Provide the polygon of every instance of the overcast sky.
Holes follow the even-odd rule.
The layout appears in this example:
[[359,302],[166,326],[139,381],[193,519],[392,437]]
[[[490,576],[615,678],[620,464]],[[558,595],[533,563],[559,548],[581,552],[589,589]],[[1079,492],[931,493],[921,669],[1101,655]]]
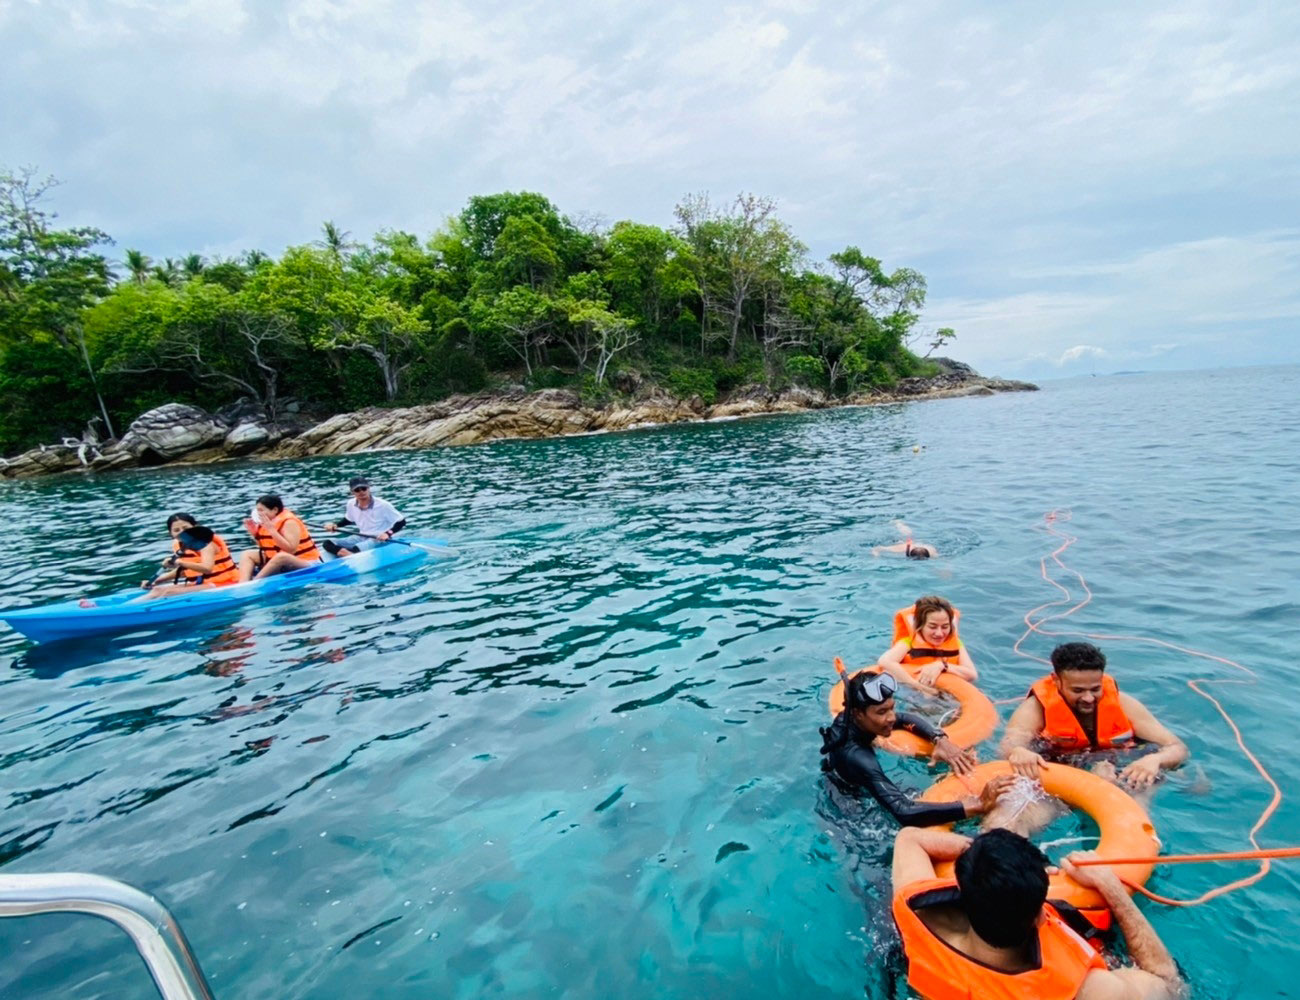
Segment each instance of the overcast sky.
[[670,225],[673,205],[687,192],[710,191],[716,201],[746,190],[776,197],[782,215],[818,259],[849,244],[929,278],[926,327],[955,326],[958,336],[949,352],[987,373],[1035,378],[1130,369],[1183,368],[1300,361],[1300,4],[951,2],[710,4],[395,0],[90,0],[83,2],[0,1],[0,167],[35,166],[62,179],[54,201],[63,223],[93,224],[153,257],[269,251],[315,239],[325,218],[362,237],[392,226],[427,235],[475,194],[524,189],[543,192],[565,212]]

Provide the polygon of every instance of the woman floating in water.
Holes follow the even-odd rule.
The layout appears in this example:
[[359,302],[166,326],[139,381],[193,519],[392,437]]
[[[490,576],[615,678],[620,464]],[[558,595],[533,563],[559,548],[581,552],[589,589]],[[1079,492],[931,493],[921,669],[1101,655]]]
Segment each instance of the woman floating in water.
[[903,537],[901,541],[893,545],[873,547],[871,551],[874,558],[885,554],[897,553],[911,559],[928,559],[939,555],[938,549],[932,545],[914,540],[912,531],[902,520],[895,520],[893,525]]

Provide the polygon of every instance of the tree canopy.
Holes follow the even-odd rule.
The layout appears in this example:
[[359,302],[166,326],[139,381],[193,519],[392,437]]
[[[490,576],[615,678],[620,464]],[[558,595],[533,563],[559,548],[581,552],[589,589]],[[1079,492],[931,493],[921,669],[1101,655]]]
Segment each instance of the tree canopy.
[[669,229],[629,220],[601,227],[578,226],[538,192],[508,192],[471,198],[463,211],[427,237],[387,230],[362,243],[334,221],[323,222],[319,238],[284,249],[277,259],[253,248],[236,258],[158,257],[130,247],[117,262],[108,258],[109,235],[90,227],[57,228],[47,204],[53,184],[27,171],[0,174],[0,448],[9,451],[80,432],[95,414],[114,432],[149,407],[173,400],[214,408],[242,399],[258,404],[274,417],[289,396],[319,415],[369,405],[407,405],[494,387],[576,387],[594,402],[611,396],[611,375],[627,368],[679,394],[713,398],[743,384],[811,384],[833,393],[848,393],[924,371],[927,363],[908,348],[914,342],[933,350],[956,335],[950,328],[921,332],[926,279],[909,268],[888,269],[853,245],[817,264],[779,216],[774,200],[745,193],[720,206],[701,194],[682,199]]

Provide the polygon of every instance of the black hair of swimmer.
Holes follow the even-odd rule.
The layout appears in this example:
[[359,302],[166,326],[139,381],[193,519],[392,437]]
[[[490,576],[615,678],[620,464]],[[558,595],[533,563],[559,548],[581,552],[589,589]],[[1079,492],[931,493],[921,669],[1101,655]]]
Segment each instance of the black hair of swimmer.
[[975,837],[968,848],[955,862],[955,875],[961,897],[961,907],[975,933],[993,947],[1010,948],[1026,944],[1036,932],[1036,922],[1048,893],[1047,857],[1027,839],[1005,829],[997,828]]
[[179,533],[181,540],[196,549],[200,549],[212,542],[215,534],[212,529],[206,526],[195,524]]
[[277,513],[284,509],[284,505],[280,496],[275,494],[267,494],[258,498],[256,502],[257,504]]
[[1107,663],[1104,653],[1096,646],[1087,642],[1076,641],[1059,645],[1050,653],[1050,659],[1055,673],[1060,674],[1066,671],[1104,671]]
[[184,512],[177,512],[169,516],[166,523],[166,528],[170,531],[172,525],[178,521],[184,521],[190,524],[197,524],[197,519],[194,515]]
[[931,556],[929,549],[925,547],[917,547],[913,546],[908,548],[906,552],[906,557],[913,559],[929,559]]

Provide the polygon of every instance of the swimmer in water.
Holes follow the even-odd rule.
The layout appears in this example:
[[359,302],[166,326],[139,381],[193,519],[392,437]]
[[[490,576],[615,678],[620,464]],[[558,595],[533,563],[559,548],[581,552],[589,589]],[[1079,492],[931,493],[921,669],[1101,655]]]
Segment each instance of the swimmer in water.
[[871,553],[875,558],[885,554],[902,554],[905,558],[916,559],[930,559],[939,555],[938,549],[932,545],[914,540],[912,531],[902,520],[892,522],[897,531],[903,536],[903,540],[895,544],[884,546],[877,546],[872,548]]
[[[1016,775],[1036,784],[1041,768],[1066,756],[1081,756],[1094,762],[1092,771],[1134,792],[1150,788],[1165,770],[1180,766],[1190,756],[1185,744],[1157,720],[1137,698],[1120,692],[1114,680],[1105,674],[1106,657],[1098,647],[1088,642],[1069,642],[1056,647],[1050,656],[1054,672],[1036,682],[1010,719],[1000,748]],[[1051,819],[1057,808],[1044,793],[1041,800],[1022,801],[1013,816],[990,816],[987,822],[1023,832],[1038,829]],[[1157,748],[1118,770],[1110,759],[1096,759],[1109,751],[1132,749],[1145,744]],[[1008,796],[1010,808],[1016,795]]]
[[957,613],[952,604],[939,596],[924,596],[915,601],[908,623],[911,633],[901,639],[879,658],[878,665],[904,684],[931,689],[945,671],[971,683],[978,679],[978,672],[968,651],[956,634]]
[[[1183,980],[1174,960],[1114,872],[1106,866],[1077,867],[1075,863],[1095,856],[1075,853],[1060,868],[1078,883],[1101,894],[1123,936],[1134,967],[1112,967],[1087,939],[1095,934],[1082,915],[1061,904],[1048,903],[1048,859],[1029,840],[1007,830],[993,830],[973,839],[940,830],[902,829],[896,837],[892,865],[893,911],[907,960],[909,986],[928,1000],[973,997],[1073,1000],[1170,1000],[1181,995]],[[937,863],[955,861],[953,876],[939,877]]]

